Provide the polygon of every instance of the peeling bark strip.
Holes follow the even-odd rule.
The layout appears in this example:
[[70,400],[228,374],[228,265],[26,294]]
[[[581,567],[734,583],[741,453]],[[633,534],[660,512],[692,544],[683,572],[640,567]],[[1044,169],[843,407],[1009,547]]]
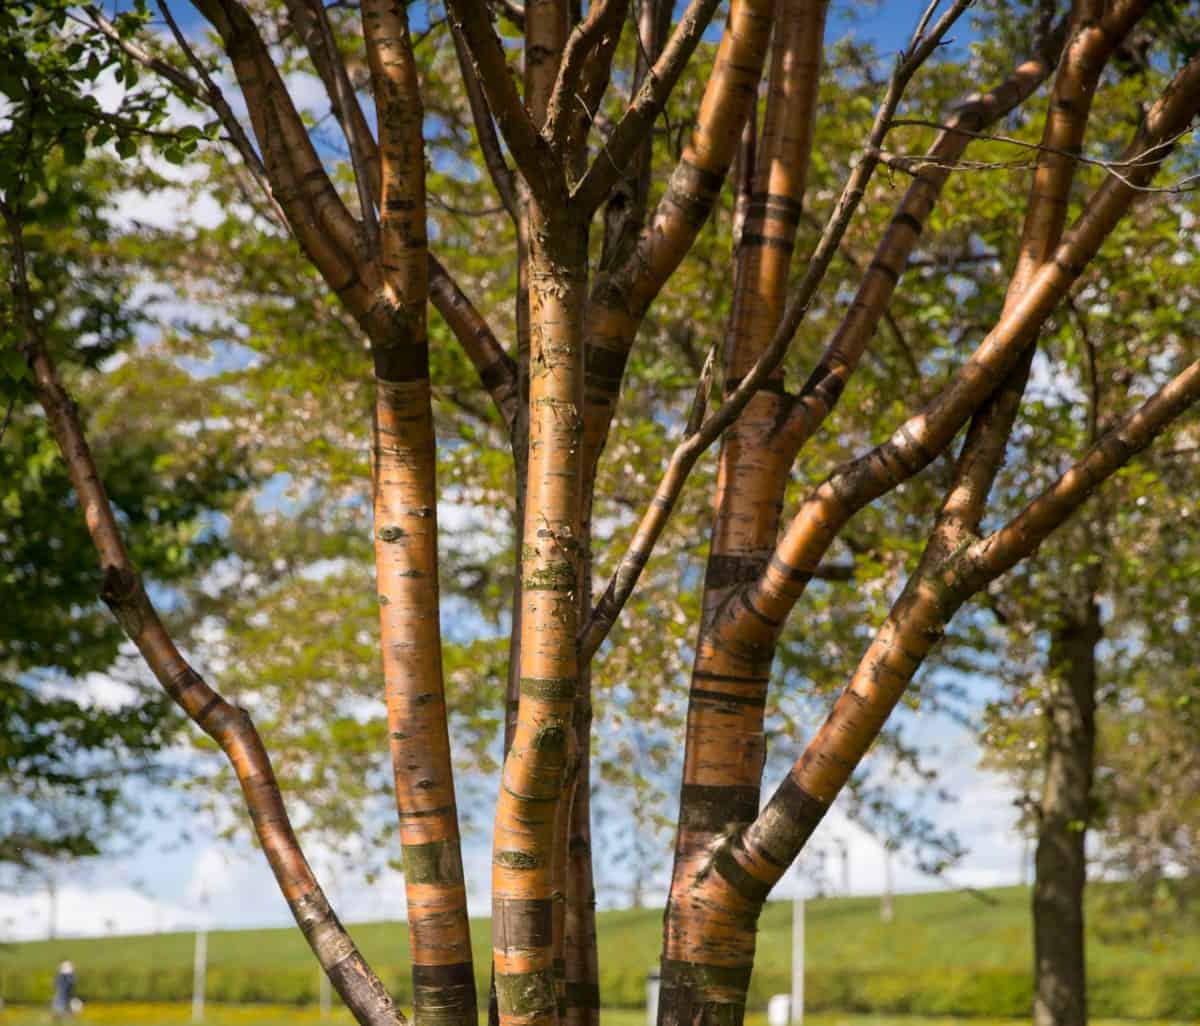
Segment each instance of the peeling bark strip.
[[[502,1023],[553,1023],[564,995],[562,953],[566,841],[570,812],[566,787],[574,745],[573,715],[580,672],[577,651],[580,570],[583,352],[582,322],[586,261],[586,231],[568,219],[530,205],[530,272],[529,440],[523,551],[519,706],[512,744],[503,766],[494,837],[493,880],[493,952],[499,1016]],[[552,916],[550,937],[541,930],[547,916]]]
[[188,664],[165,629],[129,555],[73,403],[61,383],[34,316],[26,272],[21,225],[5,210],[13,244],[13,290],[24,333],[20,346],[84,514],[85,522],[103,569],[102,597],[161,685],[190,718],[216,742],[228,760],[242,788],[254,829],[289,908],[323,970],[358,1022],[366,1026],[401,1026],[406,1020],[333,912],[301,849],[288,817],[269,757],[248,714],[219,695]]

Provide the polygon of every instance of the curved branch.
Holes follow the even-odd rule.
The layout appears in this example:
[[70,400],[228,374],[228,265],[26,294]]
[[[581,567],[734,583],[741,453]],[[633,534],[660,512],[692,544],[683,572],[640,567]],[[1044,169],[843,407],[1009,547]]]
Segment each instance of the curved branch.
[[725,605],[713,633],[744,644],[760,636],[769,637],[780,629],[834,537],[861,508],[926,468],[950,443],[961,427],[1008,375],[1044,322],[1139,195],[1137,186],[1147,184],[1170,150],[1168,143],[1200,110],[1200,60],[1197,56],[1178,73],[1148,115],[1127,152],[1156,148],[1157,164],[1136,169],[1132,185],[1110,174],[1098,189],[1070,231],[977,349],[936,398],[902,425],[889,440],[836,471],[804,501],[781,538],[764,574]]
[[459,341],[479,376],[481,382],[488,391],[510,434],[514,428],[519,400],[516,364],[500,344],[487,322],[462,291],[441,263],[431,252],[429,256],[429,287],[431,300]]
[[[546,124],[543,131],[557,150],[562,152],[566,134],[571,124],[571,108],[577,101],[577,92],[585,66],[597,60],[609,65],[629,6],[629,0],[596,0],[589,6],[587,18],[575,27],[565,44],[558,72],[547,106]],[[601,68],[602,77],[607,80],[607,68]]]
[[306,859],[292,827],[268,755],[247,712],[231,704],[207,684],[182,656],[163,624],[130,557],[72,400],[64,389],[44,343],[30,296],[20,220],[7,205],[2,210],[12,238],[12,288],[24,332],[19,346],[32,373],[34,385],[64,459],[104,573],[103,598],[129,640],[133,642],[161,685],[187,716],[220,746],[240,782],[253,826],[284,897],[317,960],[359,1023],[369,1026],[401,1026],[406,1020],[337,918]]
[[478,144],[494,186],[505,210],[515,223],[519,215],[519,205],[512,170],[508,167],[496,130],[494,121],[466,43],[459,29],[452,23],[450,27],[451,35],[476,133]]
[[720,408],[676,448],[649,508],[645,512],[628,552],[623,556],[582,633],[581,643],[585,659],[593,655],[619,615],[667,522],[690,471],[703,452],[728,428],[780,363],[814,299],[879,160],[879,152],[907,84],[971,1],[957,0],[926,35],[914,38],[907,52],[901,55],[868,137],[821,236],[788,303],[772,341]]
[[911,578],[824,724],[747,831],[728,839],[710,860],[714,872],[703,881],[703,899],[744,913],[758,907],[796,857],[869,747],[928,653],[961,605],[1023,559],[1033,554],[1043,540],[1081,506],[1097,488],[1200,399],[1200,361],[1195,361],[1106,434],[1052,486],[1007,525],[988,537],[948,552]]

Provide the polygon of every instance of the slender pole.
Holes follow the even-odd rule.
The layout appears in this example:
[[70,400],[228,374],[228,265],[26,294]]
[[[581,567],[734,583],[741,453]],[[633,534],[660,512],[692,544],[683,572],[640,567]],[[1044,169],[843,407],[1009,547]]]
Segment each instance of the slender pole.
[[792,968],[791,997],[789,1005],[791,1026],[802,1026],[804,1011],[805,932],[805,907],[804,884],[802,876],[803,858],[796,861],[797,887],[793,901],[792,944]]
[[321,1020],[326,1020],[330,1017],[331,1007],[331,987],[327,974],[322,970],[318,970],[319,988],[319,1011]]
[[793,901],[792,950],[792,976],[790,1010],[790,1018],[791,1026],[802,1026],[804,1009],[805,919],[805,899],[802,891],[798,891]]
[[204,1021],[207,956],[207,895],[203,892],[200,899],[202,910],[200,923],[197,929],[195,939],[192,1010],[192,1021],[197,1024]]
[[893,885],[892,848],[890,843],[884,843],[884,868],[885,872],[884,891],[881,901],[880,915],[882,923],[891,923],[894,918]]
[[646,983],[646,1026],[656,1026],[658,1019],[658,1010],[661,988],[661,979],[657,967],[647,974]]
[[53,941],[57,939],[57,882],[52,872],[46,875],[48,898],[48,940]]

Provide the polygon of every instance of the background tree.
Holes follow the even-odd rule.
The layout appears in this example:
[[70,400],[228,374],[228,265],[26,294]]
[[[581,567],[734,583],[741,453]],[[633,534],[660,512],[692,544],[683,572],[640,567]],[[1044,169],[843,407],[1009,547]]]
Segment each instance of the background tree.
[[[161,770],[160,757],[179,724],[165,695],[142,677],[121,647],[122,633],[97,599],[101,578],[75,494],[38,403],[36,390],[18,353],[19,316],[13,295],[0,297],[4,371],[0,384],[0,509],[1,602],[5,610],[0,636],[0,863],[6,885],[25,872],[44,873],[53,859],[95,855],[124,824],[127,786]],[[88,406],[88,427],[103,449],[101,470],[112,483],[111,495],[138,560],[155,586],[166,589],[203,571],[222,552],[211,521],[245,481],[230,453],[197,453],[176,416],[162,416],[130,399],[131,384],[157,367],[154,354],[137,346],[140,321],[134,310],[135,280],[111,222],[121,166],[108,159],[81,165],[88,114],[82,98],[55,90],[54,73],[61,65],[61,51],[17,30],[13,11],[0,19],[4,94],[12,100],[25,96],[53,121],[52,137],[33,139],[19,119],[7,126],[0,152],[7,195],[32,149],[29,214],[37,226],[28,236],[27,271],[42,296],[38,327]],[[11,245],[1,254],[7,279],[13,270]],[[104,689],[82,687],[92,675],[108,681]]]
[[[1086,1022],[1084,891],[1087,875],[1086,842],[1092,826],[1118,851],[1129,843],[1118,835],[1142,786],[1106,765],[1108,758],[1121,762],[1120,747],[1097,746],[1109,714],[1136,733],[1144,705],[1133,686],[1146,618],[1158,619],[1187,599],[1169,592],[1176,564],[1187,564],[1192,536],[1186,513],[1168,497],[1187,469],[1167,454],[1119,477],[1086,519],[1057,535],[1043,555],[988,600],[1006,656],[998,671],[1011,685],[1018,707],[1036,718],[1026,722],[1007,701],[989,709],[987,737],[1018,772],[1037,845],[1033,899],[1036,1022]],[[1046,328],[1026,411],[1027,427],[1015,435],[1009,451],[1036,452],[1068,440],[1075,447],[1093,444],[1109,419],[1112,399],[1152,377],[1163,339],[1187,338],[1186,309],[1193,301],[1194,265],[1179,228],[1190,220],[1188,195],[1157,194],[1115,233],[1114,247],[1093,261],[1070,303]],[[1186,40],[1190,28],[1173,5],[1160,5],[1113,51],[1112,95],[1133,94],[1155,71],[1138,56],[1139,41],[1151,36],[1167,51]],[[1099,101],[1088,132],[1098,142],[1114,148],[1124,127],[1118,110]],[[1164,682],[1156,704],[1188,694],[1186,645],[1153,645],[1154,659],[1178,658],[1180,691]],[[1151,287],[1169,289],[1179,301],[1131,315],[1113,308]],[[1029,467],[1045,466],[1036,456],[1013,466],[1011,488],[1027,488]],[[1165,582],[1151,602],[1136,601],[1148,579]],[[1133,269],[1118,257],[1132,246],[1145,258]],[[1005,242],[998,232],[987,244],[1004,253]],[[1128,810],[1109,819],[1110,798]],[[987,663],[987,641],[972,642]],[[1153,506],[1146,490],[1161,497]]]

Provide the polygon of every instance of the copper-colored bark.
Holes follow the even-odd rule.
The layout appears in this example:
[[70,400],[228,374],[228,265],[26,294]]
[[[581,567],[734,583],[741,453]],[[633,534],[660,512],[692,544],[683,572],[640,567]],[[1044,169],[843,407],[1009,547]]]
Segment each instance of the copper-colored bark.
[[565,887],[564,843],[569,815],[565,786],[574,740],[572,718],[580,676],[576,639],[579,605],[581,506],[581,448],[585,237],[573,224],[531,203],[529,406],[529,439],[523,548],[519,707],[512,744],[504,762],[493,840],[493,953],[500,1022],[505,1023],[555,1023],[562,986],[562,970],[554,965],[562,940],[562,906],[555,898]]
[[375,300],[375,316],[390,323],[387,334],[372,334],[376,387],[373,460],[375,546],[386,704],[403,856],[413,970],[414,1009],[417,1023],[476,1026],[476,999],[443,681],[438,584],[436,454],[428,363],[426,308],[428,295],[422,108],[405,7],[397,0],[363,0],[362,21],[377,110],[381,191],[379,198],[380,262],[384,280]]
[[[678,962],[701,963],[705,956],[687,939],[710,936],[707,910],[682,900],[714,835],[753,818],[765,750],[762,728],[766,678],[727,667],[718,652],[705,645],[703,624],[734,585],[758,575],[774,542],[792,454],[772,437],[787,402],[778,370],[772,386],[759,391],[722,439],[716,497],[716,512],[703,596],[701,633],[689,694],[680,810],[672,886],[667,908],[661,1022],[674,1022],[692,1002],[689,983],[670,971]],[[741,158],[750,173],[744,221],[737,245],[734,300],[723,356],[725,388],[730,391],[768,348],[781,319],[812,148],[827,2],[820,0],[784,0],[773,45],[762,136],[756,151],[746,147]]]
[[610,273],[598,275],[589,298],[586,321],[587,385],[583,443],[587,457],[585,468],[590,480],[611,423],[626,359],[646,310],[691,246],[709,214],[734,157],[741,132],[751,106],[768,47],[775,0],[734,0],[718,49],[713,73],[706,86],[692,138],[671,178],[667,190],[624,263]]
[[[785,392],[781,363],[869,186],[908,83],[968,4],[930,5],[896,69],[839,198],[793,290],[786,289],[811,152],[826,0],[733,0],[688,146],[646,225],[652,127],[718,6],[717,0],[690,0],[672,27],[673,2],[644,0],[636,8],[639,51],[625,109],[611,126],[595,125],[629,0],[543,0],[501,5],[525,32],[521,89],[485,3],[446,0],[454,43],[483,160],[517,229],[517,339],[514,359],[427,247],[422,92],[402,0],[361,0],[363,42],[378,125],[374,140],[320,0],[283,0],[346,136],[357,193],[357,218],[326,172],[266,43],[243,0],[195,0],[220,37],[249,110],[257,152],[175,25],[189,73],[99,25],[119,47],[216,111],[285,225],[370,341],[376,387],[373,453],[376,557],[388,723],[404,857],[417,1022],[436,1026],[474,1026],[476,1007],[443,681],[438,595],[436,454],[425,318],[431,299],[461,342],[509,428],[514,456],[520,547],[505,715],[505,752],[493,847],[493,961],[497,1019],[507,1026],[596,1026],[599,1006],[589,821],[590,661],[622,609],[699,455],[721,440],[715,516],[689,700],[674,878],[665,922],[661,1022],[667,1026],[739,1026],[754,954],[754,925],[764,900],[864,755],[915,672],[963,601],[1034,550],[1096,486],[1200,397],[1200,365],[1192,365],[1103,437],[1060,481],[1005,527],[981,540],[978,527],[1020,403],[1037,333],[1200,108],[1200,58],[1189,63],[1148,115],[1120,175],[1110,174],[1063,238],[1077,155],[1102,67],[1150,0],[1075,0],[1068,25],[998,88],[959,107],[940,130],[814,372],[796,396]],[[829,415],[871,339],[950,171],[972,137],[1025,100],[1047,75],[1065,35],[1013,276],[999,322],[937,396],[884,443],[830,475],[777,536],[783,493],[797,452]],[[707,376],[661,483],[601,601],[591,610],[591,493],[629,352],[645,314],[704,226],[743,137],[735,231],[734,304],[722,357],[725,402],[707,410]],[[764,809],[758,810],[767,681],[780,629],[839,531],[855,513],[944,454],[969,421],[953,479],[919,564],[822,728]],[[106,570],[105,599],[169,692],[230,757],[279,883],[318,958],[362,1023],[396,1023],[402,1018],[329,909],[291,831],[262,743],[247,719],[201,681],[172,644],[126,554],[78,424],[41,343],[22,282],[28,357]],[[599,272],[589,281],[589,224],[607,201]],[[768,46],[774,46],[761,135],[756,131],[757,96]]]
[[222,750],[240,783],[253,826],[282,893],[318,961],[358,1022],[366,1026],[399,1026],[405,1019],[336,917],[300,847],[292,827],[267,753],[247,711],[231,704],[208,685],[184,658],[163,624],[130,557],[73,402],[64,389],[42,338],[29,290],[20,222],[15,212],[4,209],[13,248],[12,285],[23,334],[20,343],[39,398],[64,461],[104,574],[102,597],[165,691]]
[[[747,938],[738,936],[736,924],[756,914],[763,900],[797,854],[863,756],[933,644],[962,602],[1024,558],[1077,508],[1104,478],[1113,473],[1200,397],[1200,364],[1192,364],[1102,439],[1051,488],[1008,525],[985,539],[972,541],[969,533],[950,550],[930,551],[900,596],[823,726],[753,824],[708,852],[708,871],[685,897],[726,927],[722,964],[731,965],[749,949]],[[1051,261],[1035,274],[1026,291],[1001,319],[1001,324],[1039,309],[1043,300],[1032,301],[1042,289],[1056,290],[1058,277],[1090,256],[1140,186],[1150,180],[1176,133],[1200,110],[1200,58],[1184,68],[1149,114],[1130,151],[1155,153],[1130,182],[1110,175]],[[935,411],[851,468],[844,479],[821,486],[824,493],[810,503],[836,503],[869,474],[911,473],[914,457],[903,463],[901,442],[915,447],[921,430],[939,430]],[[1023,381],[1009,377],[991,415],[1009,424]],[[817,529],[811,520],[806,535],[816,547],[839,526],[836,520]],[[766,576],[797,585],[796,574],[776,558]],[[771,600],[761,581],[743,596],[746,603]],[[990,475],[1000,454],[976,449]],[[976,423],[982,438],[998,436],[985,420]],[[848,501],[826,508],[836,518],[845,517]],[[1019,339],[1020,325],[1006,327]]]

